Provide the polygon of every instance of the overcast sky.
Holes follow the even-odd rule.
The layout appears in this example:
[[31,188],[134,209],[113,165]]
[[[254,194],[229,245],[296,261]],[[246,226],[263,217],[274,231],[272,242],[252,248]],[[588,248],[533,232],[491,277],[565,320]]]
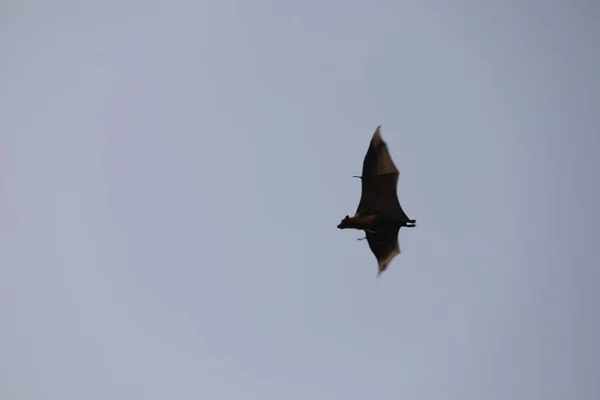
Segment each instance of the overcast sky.
[[[478,400],[595,400],[600,398],[600,276],[598,260],[600,105],[600,5],[594,1],[282,1],[141,1],[7,0],[0,5],[0,394],[1,400],[335,399]],[[377,124],[401,173],[397,192],[408,216],[417,220],[417,228],[400,230],[401,253],[378,280],[377,263],[358,231],[335,229],[340,220],[357,209],[362,160]]]

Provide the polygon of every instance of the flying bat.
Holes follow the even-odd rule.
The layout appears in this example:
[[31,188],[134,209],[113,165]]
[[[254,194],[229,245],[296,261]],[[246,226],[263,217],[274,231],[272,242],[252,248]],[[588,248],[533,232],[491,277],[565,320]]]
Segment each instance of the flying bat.
[[407,216],[400,205],[397,194],[397,184],[399,176],[399,172],[390,155],[386,143],[382,140],[380,130],[381,126],[378,126],[372,138],[363,162],[362,176],[357,177],[361,179],[362,185],[361,197],[355,214],[352,218],[347,215],[336,228],[343,229],[352,229],[363,230],[367,236],[358,240],[366,239],[371,250],[378,262],[378,276],[385,271],[388,265],[396,255],[400,254],[398,235],[401,227],[416,227],[416,221]]

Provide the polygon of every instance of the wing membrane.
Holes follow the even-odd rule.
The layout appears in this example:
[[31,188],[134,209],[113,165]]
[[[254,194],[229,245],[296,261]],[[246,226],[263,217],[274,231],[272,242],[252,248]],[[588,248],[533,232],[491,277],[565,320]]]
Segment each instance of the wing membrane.
[[385,271],[388,265],[396,255],[400,254],[399,240],[398,239],[399,227],[394,227],[392,228],[382,230],[375,233],[367,232],[366,237],[370,248],[378,261],[379,273]]
[[400,205],[397,194],[397,184],[399,176],[399,172],[392,159],[386,144],[382,139],[380,133],[380,127],[377,128],[371,140],[370,145],[363,161],[361,197],[356,213],[364,215],[375,213],[380,213],[401,218],[407,218]]

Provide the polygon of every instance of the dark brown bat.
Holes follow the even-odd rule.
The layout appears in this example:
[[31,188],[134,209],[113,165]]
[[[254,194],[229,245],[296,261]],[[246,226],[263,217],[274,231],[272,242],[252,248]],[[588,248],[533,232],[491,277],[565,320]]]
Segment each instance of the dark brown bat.
[[380,132],[381,126],[378,126],[371,140],[370,145],[364,159],[361,179],[362,185],[362,192],[358,207],[353,217],[346,216],[337,227],[341,229],[355,229],[365,231],[366,237],[357,240],[362,240],[366,238],[370,248],[378,262],[378,276],[383,272],[394,257],[400,253],[398,234],[401,227],[416,227],[416,220],[409,219],[400,205],[397,194],[397,184],[399,176],[399,172],[391,158],[386,143],[382,140]]

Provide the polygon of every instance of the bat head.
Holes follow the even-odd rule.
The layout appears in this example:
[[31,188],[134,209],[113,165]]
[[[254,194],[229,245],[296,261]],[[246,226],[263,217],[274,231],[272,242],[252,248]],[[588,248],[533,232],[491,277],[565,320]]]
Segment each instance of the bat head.
[[337,227],[337,228],[342,229],[349,228],[350,226],[350,218],[347,214],[345,217],[340,223]]

